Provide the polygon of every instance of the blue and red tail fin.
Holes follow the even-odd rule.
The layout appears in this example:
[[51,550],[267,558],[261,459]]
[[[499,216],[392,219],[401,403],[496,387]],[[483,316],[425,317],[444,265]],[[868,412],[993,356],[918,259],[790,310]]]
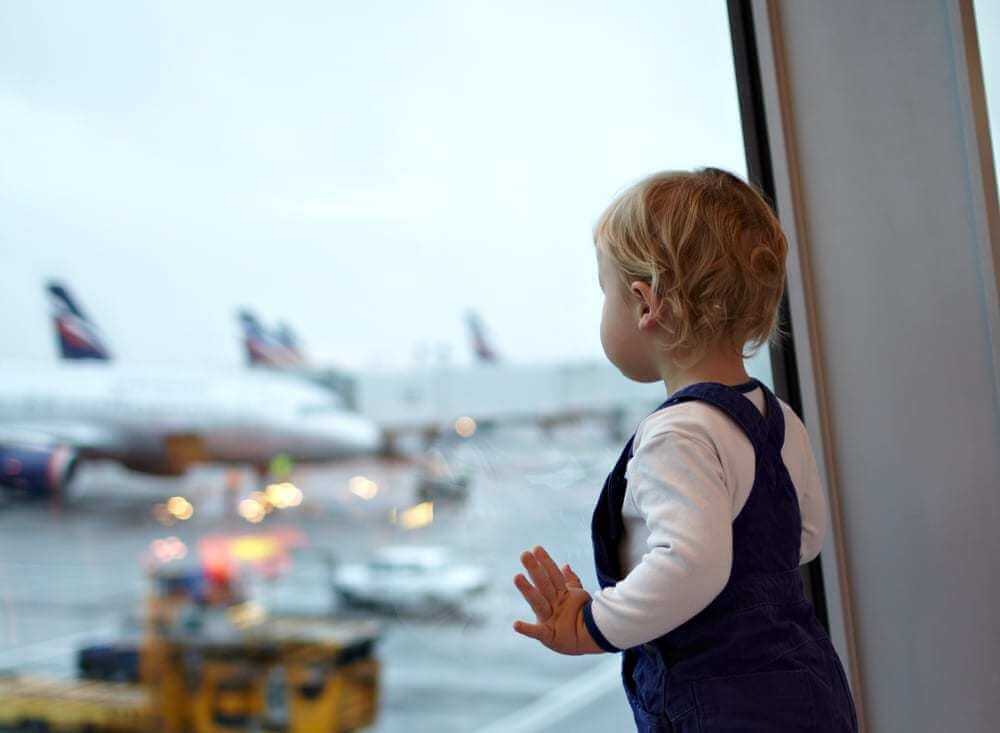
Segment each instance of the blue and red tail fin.
[[300,341],[296,333],[286,324],[282,322],[278,324],[273,333],[276,339],[288,350],[291,357],[299,364],[303,364],[305,361],[304,353],[301,347]]
[[65,286],[57,282],[49,282],[46,286],[60,354],[63,359],[72,360],[90,360],[107,361],[111,359],[111,353],[106,346],[98,329],[71,295]]
[[263,326],[253,313],[246,309],[242,309],[238,313],[243,335],[243,342],[247,363],[252,366],[263,366],[275,368],[286,368],[301,364],[302,360],[294,344],[294,337],[289,330],[285,334],[270,331]]

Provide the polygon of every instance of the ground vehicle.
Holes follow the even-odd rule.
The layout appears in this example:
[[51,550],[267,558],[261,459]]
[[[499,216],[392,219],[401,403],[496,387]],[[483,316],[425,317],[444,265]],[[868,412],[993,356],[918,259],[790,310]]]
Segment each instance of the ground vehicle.
[[482,592],[488,587],[488,581],[485,569],[479,566],[454,562],[446,548],[436,546],[392,545],[377,550],[368,562],[342,565],[334,571],[334,589],[342,601],[353,605],[374,606],[401,611],[457,610],[469,598]]

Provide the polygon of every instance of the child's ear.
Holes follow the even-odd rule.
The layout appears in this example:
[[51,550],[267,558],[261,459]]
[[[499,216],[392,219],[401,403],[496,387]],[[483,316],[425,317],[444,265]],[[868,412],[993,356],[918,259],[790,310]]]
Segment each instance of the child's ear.
[[648,283],[637,280],[632,283],[630,287],[630,292],[635,296],[636,300],[637,315],[639,319],[638,326],[641,330],[656,322],[655,316],[659,311],[660,304],[659,299]]

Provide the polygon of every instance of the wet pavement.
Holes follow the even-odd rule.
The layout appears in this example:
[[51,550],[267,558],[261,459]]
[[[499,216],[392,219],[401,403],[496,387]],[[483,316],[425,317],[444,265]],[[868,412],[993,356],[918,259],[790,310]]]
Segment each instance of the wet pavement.
[[[155,540],[175,536],[193,553],[204,535],[293,529],[301,533],[306,546],[292,555],[292,567],[278,578],[256,584],[257,598],[273,610],[375,617],[383,629],[376,648],[382,671],[377,733],[403,732],[629,731],[634,729],[619,681],[617,655],[560,656],[511,630],[514,618],[530,619],[530,611],[512,583],[522,550],[542,543],[558,563],[569,562],[589,589],[596,588],[589,536],[590,514],[599,489],[621,446],[598,426],[565,426],[546,435],[531,428],[477,433],[471,439],[439,446],[453,467],[468,470],[472,478],[467,499],[455,503],[435,502],[431,522],[407,528],[399,517],[416,503],[417,469],[411,464],[364,459],[296,470],[294,480],[305,496],[301,506],[275,511],[256,525],[225,510],[248,492],[226,494],[226,473],[216,468],[197,469],[181,480],[139,477],[107,465],[84,466],[74,483],[72,500],[63,505],[7,501],[0,506],[0,669],[61,676],[74,675],[75,649],[84,643],[112,638],[139,618],[148,582],[141,569]],[[459,561],[485,566],[492,581],[485,593],[470,600],[461,613],[435,612],[425,616],[349,609],[338,603],[331,587],[327,558],[345,562],[363,561],[379,546],[398,543],[446,546]],[[154,506],[174,494],[186,497],[195,509],[191,519],[165,527],[154,515]],[[378,491],[368,500],[351,491],[350,478],[361,475],[375,482]]]

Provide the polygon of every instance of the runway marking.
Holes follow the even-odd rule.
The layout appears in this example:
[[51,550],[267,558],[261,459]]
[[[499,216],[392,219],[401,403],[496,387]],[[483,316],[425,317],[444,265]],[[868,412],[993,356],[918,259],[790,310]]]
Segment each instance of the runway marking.
[[478,733],[533,733],[537,731],[548,730],[552,723],[580,711],[580,705],[591,702],[595,696],[619,686],[621,682],[621,663],[619,655],[615,655],[614,659],[600,664],[552,690],[522,709],[479,730]]

